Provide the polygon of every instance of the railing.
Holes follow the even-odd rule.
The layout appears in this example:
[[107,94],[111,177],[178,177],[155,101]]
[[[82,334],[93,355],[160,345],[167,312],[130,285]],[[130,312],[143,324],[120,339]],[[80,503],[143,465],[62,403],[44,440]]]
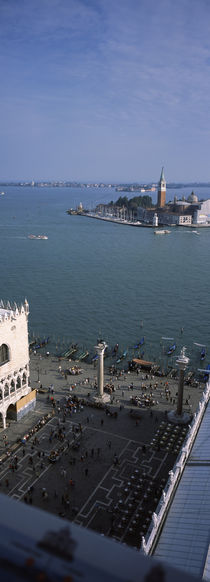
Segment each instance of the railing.
[[194,415],[192,423],[189,427],[189,430],[183,447],[174,466],[173,470],[169,471],[169,479],[164,490],[160,501],[157,508],[157,513],[154,512],[152,516],[152,529],[148,535],[147,542],[143,536],[142,539],[142,545],[141,549],[146,555],[150,554],[153,548],[167,511],[183,471],[191,450],[205,411],[205,409],[210,397],[210,380],[206,386],[201,399],[199,403],[197,412]]

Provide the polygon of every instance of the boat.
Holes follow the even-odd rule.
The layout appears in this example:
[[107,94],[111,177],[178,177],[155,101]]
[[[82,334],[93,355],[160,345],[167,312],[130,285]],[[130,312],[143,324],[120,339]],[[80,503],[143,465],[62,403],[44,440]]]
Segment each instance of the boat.
[[5,195],[5,192],[2,191],[0,194],[1,196]]
[[154,234],[159,235],[168,234],[172,231],[168,230],[156,230],[158,231],[154,231]]
[[116,362],[116,364],[118,364],[124,359],[125,359],[128,353],[128,352],[126,349],[118,359]]
[[70,347],[69,349],[65,351],[58,355],[58,358],[63,359],[65,359],[69,357],[70,351]]
[[29,240],[30,239],[39,240],[48,240],[48,236],[44,235],[35,235],[32,234],[28,235]]
[[117,345],[116,343],[112,351],[112,357],[114,357],[118,351],[119,346],[118,342]]
[[210,369],[210,364],[208,364],[205,369],[198,369],[198,373],[199,372],[202,374],[204,374],[203,379],[204,382],[208,382],[209,381]]
[[192,234],[193,233],[197,235],[200,235],[200,233],[196,230],[192,230]]
[[70,347],[69,352],[67,357],[70,357],[74,355],[78,350],[78,344],[74,344]]
[[202,344],[195,342],[194,341],[194,345],[195,345],[201,348],[200,354],[200,358],[202,362],[205,359],[206,355],[206,346]]
[[41,348],[43,347],[49,343],[49,339],[50,339],[48,336],[47,338],[40,341],[39,343],[35,344],[34,348],[32,348],[36,350]]
[[99,358],[97,357],[99,357],[97,353],[96,353],[93,357],[91,361],[94,362]]
[[138,343],[131,348],[133,349],[137,349],[144,344],[144,337],[142,337],[139,343]]
[[34,339],[30,341],[29,344],[29,349],[32,349],[35,344],[36,344],[37,340],[35,339]]
[[85,351],[78,355],[77,359],[80,361],[84,360],[85,359],[89,356],[89,352],[87,351]]
[[167,352],[168,357],[169,356],[175,351],[176,347],[176,343],[174,343],[174,344],[170,346]]

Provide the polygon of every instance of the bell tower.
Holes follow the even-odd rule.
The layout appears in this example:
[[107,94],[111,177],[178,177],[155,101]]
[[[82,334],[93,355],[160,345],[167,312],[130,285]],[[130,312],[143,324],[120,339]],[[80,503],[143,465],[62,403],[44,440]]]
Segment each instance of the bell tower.
[[166,198],[166,183],[164,175],[164,169],[162,166],[162,169],[160,179],[158,185],[158,190],[157,207],[160,208],[161,208],[165,206]]

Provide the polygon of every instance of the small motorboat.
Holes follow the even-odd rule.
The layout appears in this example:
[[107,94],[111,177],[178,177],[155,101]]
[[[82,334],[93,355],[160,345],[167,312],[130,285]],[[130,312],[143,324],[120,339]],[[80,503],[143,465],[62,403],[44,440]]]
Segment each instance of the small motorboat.
[[172,231],[168,230],[158,230],[154,231],[155,236],[156,235],[161,235],[168,234]]
[[35,235],[32,234],[28,235],[29,240],[30,239],[37,240],[48,240],[48,236],[44,235]]

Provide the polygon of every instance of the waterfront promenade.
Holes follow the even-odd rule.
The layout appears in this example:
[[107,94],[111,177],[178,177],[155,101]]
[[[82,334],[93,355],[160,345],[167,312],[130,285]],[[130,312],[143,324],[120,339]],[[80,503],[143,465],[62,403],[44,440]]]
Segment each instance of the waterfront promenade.
[[[31,386],[38,389],[36,409],[17,423],[10,420],[10,426],[0,432],[0,453],[2,461],[0,471],[0,491],[22,502],[28,503],[69,519],[104,534],[137,547],[141,546],[141,536],[145,534],[168,478],[168,472],[173,466],[188,429],[173,427],[167,422],[167,411],[175,407],[178,380],[146,376],[145,372],[125,374],[112,378],[105,368],[105,383],[114,384],[113,402],[108,409],[95,407],[90,396],[96,393],[95,384],[97,372],[93,365],[82,364],[82,373],[77,376],[65,375],[65,369],[77,362],[59,362],[57,358],[31,354]],[[184,409],[193,413],[197,407],[204,385],[194,387],[186,386],[184,392]],[[151,407],[140,408],[133,405],[130,401],[135,398],[149,397],[150,392],[154,403]],[[53,452],[57,453],[58,462],[50,462],[49,455]],[[131,408],[138,414],[138,418],[130,415]],[[31,428],[37,426],[31,434]]]

